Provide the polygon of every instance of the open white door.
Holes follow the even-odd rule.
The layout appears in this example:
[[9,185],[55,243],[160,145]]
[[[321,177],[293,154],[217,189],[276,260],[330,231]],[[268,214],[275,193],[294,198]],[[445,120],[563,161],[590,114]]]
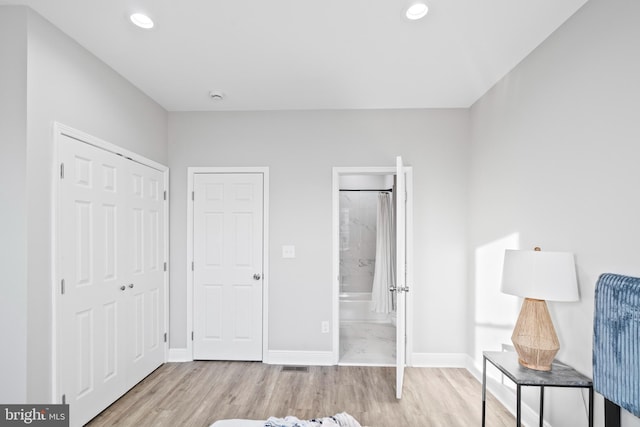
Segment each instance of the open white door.
[[404,371],[406,360],[406,293],[408,289],[406,281],[406,187],[404,167],[402,162],[402,158],[399,155],[396,160],[396,274],[395,288],[390,288],[396,292],[396,309],[397,315],[396,338],[396,398],[400,399],[402,395],[404,375]]

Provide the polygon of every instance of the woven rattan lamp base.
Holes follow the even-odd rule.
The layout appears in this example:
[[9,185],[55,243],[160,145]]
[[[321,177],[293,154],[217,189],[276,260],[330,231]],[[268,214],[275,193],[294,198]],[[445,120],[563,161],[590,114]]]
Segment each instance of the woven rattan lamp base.
[[531,369],[543,371],[547,371],[551,370],[551,365],[560,347],[558,339],[545,301],[527,298],[525,298],[517,321],[512,336],[512,341],[519,357],[519,362],[524,366]]

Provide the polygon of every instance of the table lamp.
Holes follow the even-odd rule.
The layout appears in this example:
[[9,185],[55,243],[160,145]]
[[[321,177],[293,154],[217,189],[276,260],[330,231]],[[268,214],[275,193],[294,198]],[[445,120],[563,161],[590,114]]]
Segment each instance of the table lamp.
[[521,250],[505,250],[501,291],[507,294],[523,297],[524,301],[511,338],[519,358],[520,364],[533,370],[549,371],[554,358],[560,347],[558,339],[545,301],[577,301],[579,297],[573,254],[568,252],[546,252],[537,247],[533,251]]

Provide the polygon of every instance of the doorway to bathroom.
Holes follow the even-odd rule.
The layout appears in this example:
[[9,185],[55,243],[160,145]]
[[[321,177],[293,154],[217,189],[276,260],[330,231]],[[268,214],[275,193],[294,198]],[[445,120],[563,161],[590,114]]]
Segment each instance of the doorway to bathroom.
[[399,196],[406,201],[407,210],[405,216],[407,241],[403,248],[407,256],[406,266],[410,267],[411,252],[412,202],[411,167],[405,167],[404,179],[407,183],[405,189],[398,192],[396,167],[355,167],[351,168],[334,168],[333,203],[333,234],[334,287],[333,324],[339,326],[334,328],[333,343],[336,364],[345,365],[404,366],[407,361],[402,353],[399,361],[399,344],[403,354],[406,345],[410,349],[410,331],[404,328],[406,320],[411,316],[410,302],[403,311],[402,331],[398,328],[397,305],[399,295],[404,299],[408,295],[395,292],[397,288],[407,288],[413,271],[408,267],[403,284],[396,283],[396,238],[395,234],[397,217],[396,207]]

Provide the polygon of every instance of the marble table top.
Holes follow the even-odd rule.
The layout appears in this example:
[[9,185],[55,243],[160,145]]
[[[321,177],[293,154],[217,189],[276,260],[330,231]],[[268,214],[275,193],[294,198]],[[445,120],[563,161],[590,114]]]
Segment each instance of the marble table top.
[[483,356],[498,368],[503,373],[515,383],[519,385],[532,386],[585,387],[592,387],[592,380],[569,366],[559,361],[554,360],[551,371],[540,371],[531,369],[521,365],[518,361],[517,353],[510,351],[484,351]]

